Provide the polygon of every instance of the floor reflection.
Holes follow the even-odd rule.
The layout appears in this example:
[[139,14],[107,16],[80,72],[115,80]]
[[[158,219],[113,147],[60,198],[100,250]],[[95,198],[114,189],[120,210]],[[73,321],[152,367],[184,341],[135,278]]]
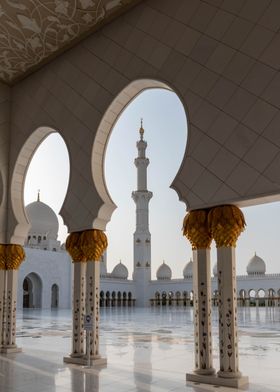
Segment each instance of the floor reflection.
[[[0,356],[0,392],[170,392],[213,392],[218,390],[216,386],[185,384],[185,373],[193,368],[193,320],[192,308],[139,309],[135,308],[117,309],[101,309],[100,342],[101,355],[107,357],[108,363],[107,367],[86,369],[72,365],[65,365],[62,361],[63,356],[69,354],[71,347],[71,310],[49,311],[28,310],[18,315],[17,342],[24,352],[13,356]],[[280,353],[280,333],[279,328],[280,308],[255,307],[257,308],[238,308],[240,355],[240,367],[243,373],[249,376],[251,382],[248,392],[279,392],[278,369]],[[213,308],[214,367],[218,368],[217,309]],[[233,390],[220,387],[219,392],[232,392]]]

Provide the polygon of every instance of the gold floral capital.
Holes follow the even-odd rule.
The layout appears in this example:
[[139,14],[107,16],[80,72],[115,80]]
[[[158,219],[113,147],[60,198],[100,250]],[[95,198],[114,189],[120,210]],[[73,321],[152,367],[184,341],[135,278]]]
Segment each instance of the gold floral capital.
[[86,260],[84,255],[80,247],[80,240],[82,232],[73,232],[68,235],[68,236],[66,240],[66,249],[67,251],[70,255],[74,263],[75,262],[85,262]]
[[5,270],[6,268],[6,245],[2,244],[0,244],[0,270]]
[[225,205],[212,208],[208,215],[208,223],[209,229],[216,243],[217,248],[224,247],[235,247],[238,238],[242,231],[244,231],[246,224],[244,216],[241,210],[237,207],[233,205]]
[[73,262],[99,261],[103,253],[107,247],[107,237],[103,231],[96,229],[92,229],[79,232],[74,232],[70,234],[67,238],[66,243],[66,249],[72,258]]
[[100,230],[94,229],[90,230],[88,230],[84,231],[81,235],[80,244],[82,251],[84,254],[87,261],[99,261],[103,253],[106,249],[108,244],[107,242],[107,238],[104,232]]
[[3,270],[17,270],[25,258],[25,253],[23,248],[21,245],[13,244],[0,244],[0,269]]
[[200,249],[205,249],[210,248],[212,237],[210,232],[208,228],[208,219],[207,221],[208,214],[208,210],[204,209],[200,210],[194,210],[189,212],[186,216],[183,223],[183,235],[190,241],[193,250]]

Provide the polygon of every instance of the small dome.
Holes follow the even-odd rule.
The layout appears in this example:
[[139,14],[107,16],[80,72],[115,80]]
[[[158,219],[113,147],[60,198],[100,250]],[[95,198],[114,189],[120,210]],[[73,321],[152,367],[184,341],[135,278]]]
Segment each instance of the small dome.
[[122,279],[127,279],[128,277],[128,271],[127,267],[123,264],[122,265],[121,260],[114,268],[112,272],[112,276],[115,278]]
[[27,217],[31,225],[29,232],[29,234],[34,234],[39,235],[43,238],[45,235],[47,239],[51,239],[56,240],[57,238],[58,230],[59,226],[58,219],[54,211],[47,205],[38,200],[32,203],[31,203],[26,206],[26,211]]
[[183,273],[184,279],[189,279],[193,277],[193,262],[190,258],[190,260],[186,265],[183,270]]
[[247,274],[251,275],[254,274],[265,274],[266,270],[266,265],[263,259],[256,255],[256,252],[255,255],[250,259],[248,264],[247,267]]
[[158,269],[156,275],[158,280],[170,280],[172,276],[172,272],[170,267],[169,267],[164,261]]
[[212,271],[213,271],[214,278],[215,277],[217,277],[217,273],[218,275],[217,270],[217,261],[214,266]]

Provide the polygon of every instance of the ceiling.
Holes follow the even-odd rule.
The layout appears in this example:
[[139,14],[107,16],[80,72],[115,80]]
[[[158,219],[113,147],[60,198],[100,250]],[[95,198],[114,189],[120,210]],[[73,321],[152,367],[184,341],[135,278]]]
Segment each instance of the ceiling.
[[105,24],[140,1],[138,0],[17,0],[1,0],[0,5],[0,81],[8,84],[12,84],[26,76],[39,66],[45,63],[59,53],[72,46],[78,41]]

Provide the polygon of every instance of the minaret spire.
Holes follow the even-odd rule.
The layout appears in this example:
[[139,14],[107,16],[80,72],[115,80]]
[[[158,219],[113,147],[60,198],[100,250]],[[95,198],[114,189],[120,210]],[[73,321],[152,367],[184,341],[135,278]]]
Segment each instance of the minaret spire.
[[40,189],[38,189],[37,197],[37,201],[40,202]]
[[136,146],[138,151],[138,155],[134,162],[137,169],[137,190],[132,193],[132,197],[136,205],[136,229],[134,233],[134,270],[133,277],[136,282],[136,285],[138,293],[137,298],[139,298],[139,306],[147,306],[147,290],[146,286],[151,278],[151,235],[149,229],[149,202],[153,195],[147,188],[147,168],[149,164],[149,160],[146,156],[147,143],[143,138],[144,134],[143,119],[141,119],[141,125],[139,130],[140,140],[137,141]]
[[143,118],[141,118],[141,126],[139,130],[140,136],[140,140],[143,140],[144,131],[143,124]]

